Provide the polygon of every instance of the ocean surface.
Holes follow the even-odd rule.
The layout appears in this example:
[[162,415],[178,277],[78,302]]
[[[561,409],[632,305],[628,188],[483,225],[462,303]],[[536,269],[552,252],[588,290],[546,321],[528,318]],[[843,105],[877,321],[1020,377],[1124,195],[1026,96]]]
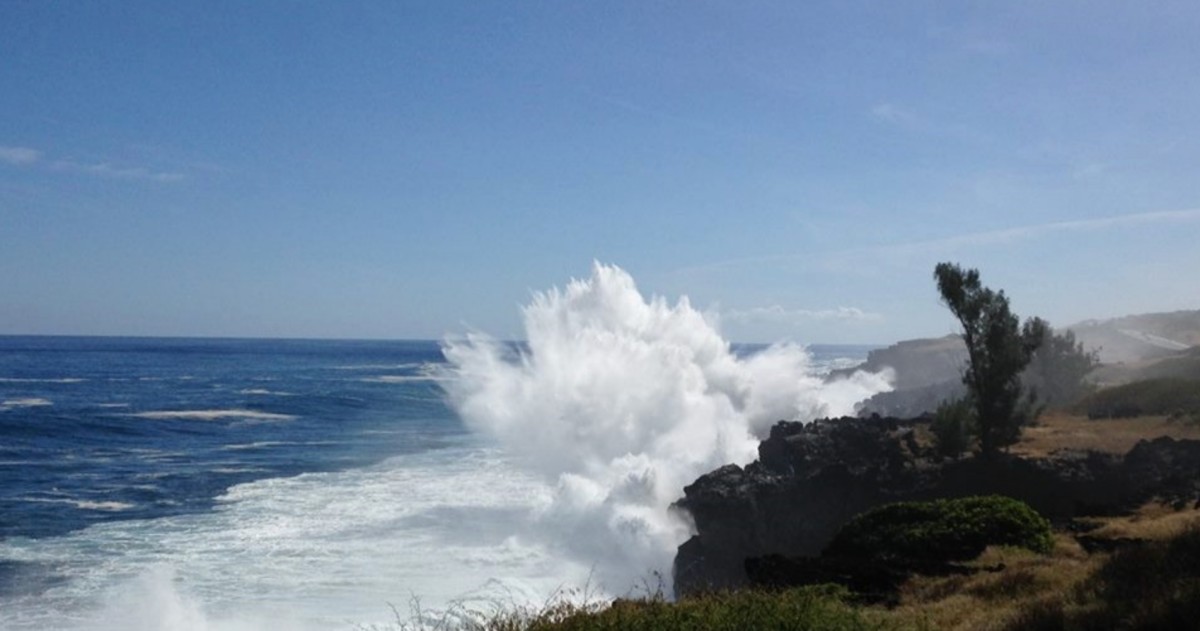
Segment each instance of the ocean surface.
[[[53,629],[348,629],[394,621],[393,605],[405,616],[449,603],[537,601],[589,577],[586,561],[564,559],[552,548],[522,536],[531,515],[552,499],[547,479],[517,464],[502,446],[472,432],[448,403],[442,382],[446,360],[438,342],[48,337],[0,337],[0,630]],[[814,346],[807,349],[816,373],[861,362],[871,346]],[[738,347],[738,356],[753,354],[758,347]]]

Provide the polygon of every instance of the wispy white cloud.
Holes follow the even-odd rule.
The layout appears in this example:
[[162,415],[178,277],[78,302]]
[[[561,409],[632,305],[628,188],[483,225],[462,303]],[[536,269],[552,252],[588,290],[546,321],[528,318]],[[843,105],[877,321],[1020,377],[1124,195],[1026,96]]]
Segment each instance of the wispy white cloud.
[[883,124],[893,126],[908,132],[944,138],[959,142],[974,144],[993,144],[992,138],[970,127],[951,121],[925,115],[891,102],[881,102],[871,107],[868,113],[871,118]]
[[857,307],[839,307],[832,309],[811,310],[807,309],[788,309],[778,305],[765,306],[741,310],[730,310],[723,313],[723,318],[735,322],[746,323],[750,322],[803,323],[818,321],[879,321],[884,318],[879,314],[867,312]]
[[186,179],[182,173],[174,172],[154,171],[144,167],[136,166],[115,166],[107,162],[91,163],[85,163],[69,160],[58,160],[53,163],[53,167],[60,170],[66,170],[85,173],[98,176],[121,179],[142,180],[161,182],[178,182]]
[[1096,231],[1124,227],[1169,223],[1182,223],[1200,221],[1200,208],[1180,210],[1145,212],[1089,219],[1053,222],[971,233],[935,239],[887,246],[891,250],[906,250],[910,249],[925,250],[932,248],[955,248],[1001,244],[1043,237],[1051,234],[1065,232]]
[[43,151],[34,148],[13,146],[0,146],[0,162],[20,166],[35,166],[46,169],[79,173],[101,177],[120,179],[149,181],[167,183],[178,182],[187,178],[183,173],[170,171],[161,171],[138,165],[120,165],[107,161],[87,162],[70,159],[47,159]]
[[22,166],[32,164],[40,160],[43,154],[38,150],[25,147],[0,146],[0,162],[4,162],[9,164]]
[[919,121],[916,116],[910,112],[891,103],[886,102],[877,104],[871,108],[870,113],[876,119],[887,122],[900,124],[909,127],[916,127]]
[[1008,244],[1045,237],[1056,233],[1098,231],[1165,224],[1200,222],[1200,208],[1190,209],[1145,212],[1086,219],[1051,222],[969,233],[930,239],[842,250],[824,253],[782,254],[721,260],[677,269],[672,274],[704,273],[722,269],[769,264],[776,265],[799,262],[838,269],[860,266],[865,255],[891,257],[932,252],[945,252],[966,248]]

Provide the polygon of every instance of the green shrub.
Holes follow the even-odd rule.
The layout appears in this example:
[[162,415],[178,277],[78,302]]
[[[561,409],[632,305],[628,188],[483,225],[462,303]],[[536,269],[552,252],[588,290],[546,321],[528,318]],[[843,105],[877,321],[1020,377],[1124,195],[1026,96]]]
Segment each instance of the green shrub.
[[1021,547],[1037,552],[1047,552],[1054,546],[1049,522],[1025,504],[1015,499],[998,496],[985,496],[927,502],[903,502],[883,506],[859,515],[843,526],[826,549],[823,555],[873,559],[898,565],[921,566],[936,565],[974,559],[989,545],[1003,545]]

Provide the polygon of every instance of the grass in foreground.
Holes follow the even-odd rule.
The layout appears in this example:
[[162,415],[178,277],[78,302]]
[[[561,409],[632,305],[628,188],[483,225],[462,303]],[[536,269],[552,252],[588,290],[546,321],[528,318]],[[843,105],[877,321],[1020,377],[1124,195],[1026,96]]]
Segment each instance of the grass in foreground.
[[[971,564],[981,571],[969,575],[936,577],[916,576],[902,587],[899,606],[891,609],[873,608],[866,612],[869,618],[909,629],[1018,631],[1023,630],[1070,630],[1195,628],[1195,621],[1200,619],[1200,510],[1178,510],[1152,503],[1130,516],[1090,520],[1095,528],[1087,534],[1095,537],[1144,539],[1148,541],[1111,554],[1087,554],[1069,533],[1056,532],[1054,549],[1045,556],[1014,548],[990,548]],[[1188,625],[1176,626],[1187,615],[1193,616]]]
[[829,585],[788,590],[776,593],[750,590],[718,592],[671,603],[660,599],[620,601],[599,612],[581,612],[555,620],[537,621],[528,628],[537,631],[580,631],[624,629],[740,631],[747,629],[761,629],[825,631],[863,631],[895,628],[884,620],[872,621],[845,601],[847,592]]
[[768,629],[784,631],[888,631],[900,628],[889,621],[874,619],[847,602],[849,594],[845,589],[830,585],[820,585],[775,592],[744,590],[716,592],[672,602],[666,600],[661,594],[635,599],[620,599],[611,603],[580,601],[564,597],[554,599],[540,608],[502,607],[482,612],[461,609],[431,616],[415,610],[408,621],[399,620],[390,627],[362,627],[360,631],[590,631],[617,630],[740,631],[752,629]]

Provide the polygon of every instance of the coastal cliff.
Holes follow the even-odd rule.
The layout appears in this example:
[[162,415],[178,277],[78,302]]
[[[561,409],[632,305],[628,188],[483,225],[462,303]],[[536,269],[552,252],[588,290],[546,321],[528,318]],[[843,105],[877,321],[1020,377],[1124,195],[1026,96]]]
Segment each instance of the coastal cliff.
[[1045,458],[1000,457],[990,461],[974,458],[941,462],[916,438],[924,419],[846,418],[809,423],[779,422],[759,448],[759,460],[745,467],[729,465],[704,475],[684,489],[685,496],[675,506],[690,513],[698,533],[679,547],[674,570],[676,594],[746,585],[745,559],[768,555],[809,556],[818,554],[844,522],[867,509],[897,501],[994,494],[1018,498],[1052,520],[1065,521],[1077,515],[1115,513],[1155,496],[1179,502],[1194,502],[1200,489],[1200,441],[1165,438],[1141,442],[1124,455],[1065,449]]

